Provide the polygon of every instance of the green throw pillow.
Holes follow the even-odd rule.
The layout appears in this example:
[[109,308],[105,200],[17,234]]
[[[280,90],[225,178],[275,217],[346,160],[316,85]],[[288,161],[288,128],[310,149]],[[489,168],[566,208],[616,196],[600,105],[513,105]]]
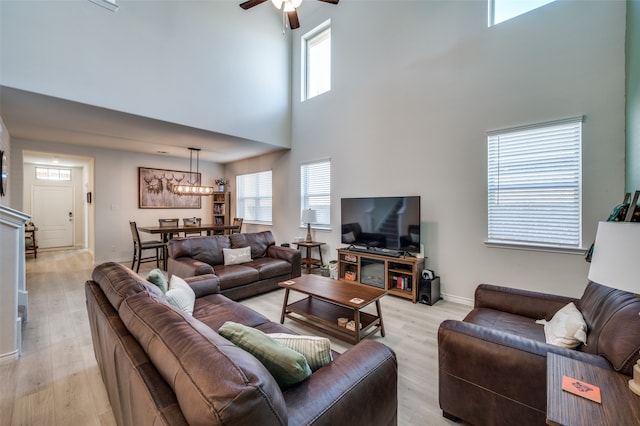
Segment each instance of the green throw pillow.
[[236,345],[250,353],[263,363],[282,389],[302,381],[311,375],[311,370],[307,361],[303,355],[278,343],[259,330],[233,322],[227,321],[219,328],[218,333],[229,340]]
[[160,288],[164,294],[168,289],[168,284],[166,278],[161,270],[156,268],[150,271],[145,279]]

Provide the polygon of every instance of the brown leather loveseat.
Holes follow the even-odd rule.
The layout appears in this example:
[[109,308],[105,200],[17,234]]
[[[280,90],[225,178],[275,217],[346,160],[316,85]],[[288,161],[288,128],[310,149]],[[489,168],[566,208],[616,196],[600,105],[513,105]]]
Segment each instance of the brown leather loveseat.
[[[277,246],[271,231],[172,239],[168,243],[168,276],[176,275],[182,278],[206,274],[214,274],[219,283],[221,293],[235,301],[276,289],[278,282],[301,276],[301,255],[299,250]],[[225,249],[239,249],[250,247],[250,259],[243,263],[230,264],[224,254]]]
[[128,425],[395,425],[397,421],[397,361],[393,351],[379,342],[366,339],[340,355],[335,353],[333,361],[317,370],[303,381],[284,389],[280,388],[274,378],[258,359],[219,335],[216,331],[228,320],[269,333],[293,333],[282,325],[273,322],[251,309],[220,294],[217,282],[210,274],[185,279],[196,294],[193,316],[175,308],[162,299],[162,292],[119,263],[106,263],[96,267],[85,287],[87,308],[95,354],[117,424]]
[[[438,333],[439,373],[439,401],[444,416],[451,419],[461,419],[473,425],[544,425],[546,421],[546,389],[547,353],[554,353],[631,376],[633,367],[640,355],[640,299],[631,293],[589,282],[582,297],[579,299],[483,284],[476,289],[474,308],[463,321],[446,320],[440,325]],[[570,349],[546,343],[544,327],[534,321],[542,319],[551,320],[555,313],[572,301],[582,315],[587,326],[586,344]]]

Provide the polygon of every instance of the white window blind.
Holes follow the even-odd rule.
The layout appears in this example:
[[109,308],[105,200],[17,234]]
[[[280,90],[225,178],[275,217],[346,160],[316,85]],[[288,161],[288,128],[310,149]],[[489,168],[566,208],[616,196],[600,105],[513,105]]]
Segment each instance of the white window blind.
[[[329,228],[331,223],[330,218],[331,190],[331,164],[329,160],[318,161],[301,165],[301,211],[309,208],[316,211],[317,218],[317,222],[311,225],[315,228]],[[306,225],[300,222],[301,226]]]
[[265,224],[272,225],[272,171],[261,172],[237,176],[236,181],[237,194],[236,199],[236,216],[243,218],[245,223]]
[[556,247],[579,248],[581,243],[581,143],[582,117],[548,123],[488,133],[488,242]]

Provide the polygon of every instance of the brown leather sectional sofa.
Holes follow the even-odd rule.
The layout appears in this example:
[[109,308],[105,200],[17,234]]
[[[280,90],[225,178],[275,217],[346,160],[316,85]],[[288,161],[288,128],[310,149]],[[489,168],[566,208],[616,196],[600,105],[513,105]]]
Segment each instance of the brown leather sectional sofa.
[[[476,289],[474,308],[463,321],[446,320],[440,325],[438,333],[439,367],[439,401],[445,417],[452,419],[461,419],[473,425],[544,425],[546,421],[546,391],[547,353],[554,353],[632,376],[633,366],[640,356],[640,299],[633,294],[590,282],[581,298],[577,299],[483,284]],[[572,301],[582,314],[587,325],[587,342],[574,349],[568,349],[545,343],[544,325],[535,324],[538,319],[552,320],[553,314]]]
[[220,294],[217,280],[209,274],[185,279],[197,294],[193,316],[174,308],[162,300],[162,293],[126,267],[116,263],[106,263],[96,267],[85,288],[94,351],[118,425],[395,425],[397,421],[397,363],[395,353],[383,344],[370,340],[363,341],[340,355],[334,352],[334,360],[297,385],[281,390],[265,367],[254,357],[225,339],[216,332],[226,321],[233,321],[270,333],[293,333],[287,328]]
[[[278,282],[301,276],[301,255],[299,250],[277,246],[271,231],[253,233],[246,233],[172,239],[168,243],[168,276],[176,275],[182,278],[192,276],[207,274],[214,274],[219,283],[221,293],[234,300],[245,298],[276,289]],[[251,262],[233,265],[225,265],[223,249],[233,249],[251,246]]]

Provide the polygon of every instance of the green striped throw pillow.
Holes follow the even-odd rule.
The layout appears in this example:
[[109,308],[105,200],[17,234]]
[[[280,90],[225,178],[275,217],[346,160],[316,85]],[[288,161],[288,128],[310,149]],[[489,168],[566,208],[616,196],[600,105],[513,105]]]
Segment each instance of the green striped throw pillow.
[[330,345],[330,340],[324,337],[297,335],[282,333],[272,333],[267,336],[283,345],[291,349],[304,355],[312,371],[315,371],[324,366],[329,364],[332,360]]

